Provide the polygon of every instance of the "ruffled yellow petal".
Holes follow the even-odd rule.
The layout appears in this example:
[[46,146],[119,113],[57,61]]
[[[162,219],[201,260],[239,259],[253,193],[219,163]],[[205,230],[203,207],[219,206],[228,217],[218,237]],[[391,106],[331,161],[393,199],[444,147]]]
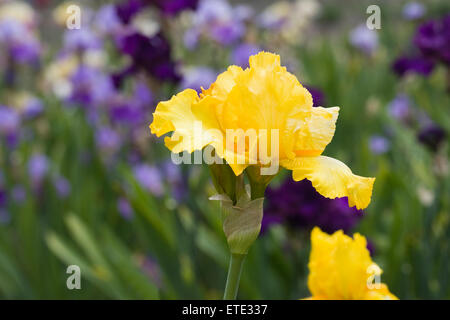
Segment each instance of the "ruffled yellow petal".
[[348,197],[349,206],[355,206],[359,209],[365,209],[369,204],[371,199],[373,184],[376,178],[370,178],[354,175],[348,167],[340,161],[326,156],[320,156],[318,157],[298,157],[292,160],[283,160],[279,163],[284,167],[293,171],[293,179],[296,181],[307,179],[311,181],[315,189],[323,196],[333,199],[337,197]]
[[317,156],[321,154],[325,148],[331,141],[334,135],[336,126],[336,121],[338,117],[339,109],[338,107],[326,108],[318,107],[312,109],[309,117],[307,117],[304,121],[299,123],[299,128],[297,134],[295,148],[295,154],[298,156]]
[[318,299],[351,300],[356,299],[360,300],[365,299],[395,299],[396,297],[390,293],[386,285],[380,283],[377,289],[373,289],[369,286],[373,270],[377,270],[376,274],[380,275],[382,271],[376,264],[372,262],[369,252],[366,247],[367,243],[365,237],[357,233],[352,237],[347,236],[340,230],[331,235],[326,234],[316,227],[311,234],[311,251],[309,265],[308,287],[312,295],[311,299],[315,300]]
[[153,121],[150,127],[152,133],[157,135],[158,137],[169,132],[174,131],[171,137],[165,137],[165,145],[172,151],[176,153],[184,151],[192,152],[195,150],[200,150],[205,146],[211,143],[214,139],[206,132],[201,120],[196,117],[192,111],[192,106],[200,101],[196,91],[191,89],[187,89],[182,92],[174,96],[168,101],[164,101],[159,103],[153,115]]

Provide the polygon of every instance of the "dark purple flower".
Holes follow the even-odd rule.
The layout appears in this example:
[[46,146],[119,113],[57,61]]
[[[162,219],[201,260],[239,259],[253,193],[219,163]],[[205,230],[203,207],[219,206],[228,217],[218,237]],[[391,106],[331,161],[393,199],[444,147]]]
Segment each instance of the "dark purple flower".
[[347,232],[355,225],[362,216],[363,211],[348,207],[348,200],[344,198],[329,199],[322,196],[315,190],[310,181],[304,180],[296,182],[291,179],[287,179],[279,188],[275,189],[269,188],[266,193],[267,205],[264,211],[264,215],[262,223],[262,229],[265,230],[273,223],[285,223],[292,227],[304,228],[309,229],[317,225],[326,232],[331,233],[341,229]]
[[129,24],[134,16],[142,10],[146,5],[143,1],[139,0],[128,0],[124,2],[116,5],[116,13],[120,20],[125,24]]
[[417,136],[419,141],[420,142],[430,149],[431,151],[436,152],[444,141],[446,137],[446,133],[443,128],[433,123],[431,123],[421,129]]
[[7,202],[7,197],[6,192],[0,185],[0,208],[5,206]]
[[146,1],[154,5],[160,9],[164,14],[171,16],[175,15],[184,10],[190,9],[194,11],[197,7],[199,1],[197,0],[148,0]]
[[397,75],[402,76],[409,73],[417,73],[426,76],[430,75],[434,68],[434,62],[426,58],[420,56],[414,57],[408,57],[404,56],[397,59],[392,66],[393,70]]
[[425,22],[418,28],[414,38],[415,45],[419,48],[423,55],[436,61],[440,61],[447,65],[450,64],[450,14],[444,17],[440,20],[432,20]]
[[317,87],[307,86],[305,85],[304,87],[309,91],[312,96],[313,102],[313,107],[323,106],[325,103],[325,96],[323,92],[319,89]]
[[134,212],[130,204],[126,198],[121,197],[121,198],[118,199],[117,204],[117,208],[120,214],[125,220],[129,220],[133,218],[134,214]]
[[161,32],[151,37],[149,37],[137,32],[119,36],[116,40],[117,47],[125,54],[131,57],[133,67],[129,67],[128,73],[132,73],[140,69],[144,70],[160,80],[176,82],[180,80],[180,77],[176,69],[176,64],[172,61],[171,54],[171,47],[165,36]]
[[243,68],[247,68],[249,65],[249,57],[253,55],[256,55],[261,49],[257,46],[252,44],[246,43],[242,43],[234,48],[231,54],[231,62],[236,65],[240,66]]

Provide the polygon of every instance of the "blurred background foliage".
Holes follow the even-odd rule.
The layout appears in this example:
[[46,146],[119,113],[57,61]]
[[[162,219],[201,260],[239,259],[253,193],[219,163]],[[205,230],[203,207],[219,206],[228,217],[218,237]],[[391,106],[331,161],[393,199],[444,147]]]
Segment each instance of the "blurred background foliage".
[[[162,140],[152,137],[148,128],[155,105],[185,87],[206,88],[230,63],[244,66],[249,55],[262,49],[281,54],[282,63],[312,90],[315,104],[341,107],[335,137],[324,153],[347,163],[357,175],[377,177],[370,207],[359,213],[340,208],[314,194],[300,195],[309,187],[283,189],[291,174],[283,171],[272,184],[266,200],[267,213],[263,232],[250,251],[243,272],[239,299],[296,299],[308,296],[307,282],[310,229],[317,224],[329,232],[342,228],[348,233],[359,232],[368,238],[373,259],[384,269],[382,280],[399,299],[450,299],[449,271],[450,267],[450,184],[448,168],[450,118],[449,21],[450,6],[447,1],[346,1],[345,7],[341,1],[171,1],[71,1],[82,8],[82,29],[68,31],[64,25],[66,2],[41,0],[25,2],[2,0],[0,8],[0,297],[10,299],[216,299],[222,297],[229,257],[217,203],[207,198],[215,193],[206,165],[173,165]],[[381,6],[381,29],[372,31],[365,27],[367,6],[373,4]],[[80,265],[82,290],[67,290],[67,265]],[[421,31],[426,37],[437,36],[441,46],[431,53],[421,46]],[[283,195],[291,192],[294,205],[286,212]],[[437,24],[431,33],[421,30],[431,21]],[[306,204],[318,209],[306,217]]]

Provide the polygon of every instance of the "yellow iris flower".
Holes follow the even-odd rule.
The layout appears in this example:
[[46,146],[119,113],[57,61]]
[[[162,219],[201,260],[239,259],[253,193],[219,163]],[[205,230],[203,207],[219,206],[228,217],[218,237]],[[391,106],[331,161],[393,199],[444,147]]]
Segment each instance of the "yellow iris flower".
[[[279,56],[271,53],[261,52],[249,58],[250,67],[244,70],[237,66],[231,66],[216,79],[209,89],[203,90],[199,96],[195,90],[187,89],[165,101],[159,103],[153,115],[153,121],[150,127],[152,133],[158,136],[174,131],[171,136],[165,138],[165,144],[172,151],[176,153],[203,149],[206,145],[211,145],[219,157],[226,160],[236,175],[240,175],[252,162],[262,166],[267,164],[266,160],[252,152],[257,148],[257,143],[246,143],[244,152],[237,152],[235,143],[230,147],[225,138],[227,130],[240,130],[272,131],[276,129],[279,133],[278,139],[268,138],[267,150],[271,150],[271,144],[277,144],[277,155],[271,154],[270,159],[293,172],[293,180],[298,181],[308,178],[319,193],[328,198],[348,197],[349,205],[362,209],[369,205],[375,178],[368,178],[354,175],[346,165],[338,160],[321,155],[325,148],[333,139],[339,107],[326,108],[313,106],[312,96],[299,82],[296,77],[281,66]],[[195,123],[201,123],[201,128],[196,127]],[[246,139],[242,133],[240,138]]]
[[324,233],[317,226],[312,230],[311,237],[311,251],[309,265],[308,287],[312,295],[309,299],[318,300],[330,299],[333,300],[397,300],[398,298],[390,292],[387,286],[382,283],[377,283],[382,271],[371,259],[370,254],[366,247],[367,243],[365,237],[357,233],[352,238],[346,235],[340,230],[331,235]]

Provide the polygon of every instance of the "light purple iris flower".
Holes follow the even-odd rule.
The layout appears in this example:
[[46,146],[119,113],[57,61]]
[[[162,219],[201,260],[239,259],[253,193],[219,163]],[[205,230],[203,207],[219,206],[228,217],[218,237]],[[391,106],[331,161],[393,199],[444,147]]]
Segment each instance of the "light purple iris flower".
[[161,172],[158,168],[144,164],[141,164],[134,167],[134,175],[136,179],[142,187],[146,189],[156,196],[161,196],[164,190]]
[[421,18],[425,15],[426,11],[426,10],[425,6],[421,3],[417,2],[411,2],[406,4],[403,8],[402,14],[405,19],[410,20],[416,20]]
[[0,134],[11,134],[17,131],[19,127],[20,123],[20,117],[17,111],[16,110],[6,106],[1,106],[0,104]]
[[376,30],[371,30],[365,25],[363,24],[358,26],[350,32],[349,40],[352,46],[365,53],[369,55],[373,53],[377,49],[378,45],[378,36]]
[[234,48],[231,54],[231,62],[236,65],[240,66],[243,68],[245,68],[249,66],[249,57],[256,54],[260,51],[259,47],[255,45],[246,43],[243,43]]
[[386,138],[382,136],[376,135],[375,135],[370,138],[369,145],[369,147],[373,154],[383,154],[390,150],[390,141]]
[[49,161],[47,157],[45,155],[41,154],[34,154],[30,159],[28,163],[28,172],[30,176],[31,180],[32,183],[36,185],[36,184],[40,184],[48,172],[49,168]]
[[217,76],[217,72],[210,68],[203,66],[188,68],[184,74],[183,79],[180,85],[182,89],[190,88],[196,90],[200,92],[202,87],[205,89],[207,89],[211,83],[215,81]]

